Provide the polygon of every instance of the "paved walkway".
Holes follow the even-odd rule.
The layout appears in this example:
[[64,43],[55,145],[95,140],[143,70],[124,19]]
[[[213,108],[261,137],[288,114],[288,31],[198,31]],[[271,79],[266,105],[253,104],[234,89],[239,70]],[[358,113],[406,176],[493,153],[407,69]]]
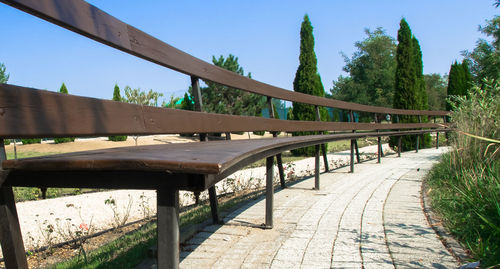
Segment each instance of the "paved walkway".
[[209,226],[186,243],[181,254],[181,268],[346,268],[350,267],[363,268],[456,268],[458,265],[456,261],[440,242],[424,216],[421,205],[420,193],[422,179],[445,148],[421,150],[418,154],[411,152],[402,154],[402,159],[393,155],[382,159],[382,165],[372,161],[356,165],[354,174],[348,173],[348,167],[321,175],[321,191],[313,191],[314,179],[304,180],[284,190],[278,190],[274,197],[274,228],[270,230],[255,228],[264,222],[265,200],[261,200],[252,202],[229,215],[222,226],[216,225]]

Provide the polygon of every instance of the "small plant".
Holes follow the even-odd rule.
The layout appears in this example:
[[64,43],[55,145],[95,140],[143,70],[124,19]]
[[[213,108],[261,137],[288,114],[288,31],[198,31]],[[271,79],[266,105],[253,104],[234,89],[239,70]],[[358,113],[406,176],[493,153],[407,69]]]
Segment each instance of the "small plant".
[[140,210],[142,213],[144,219],[148,219],[152,217],[153,213],[153,211],[150,206],[150,197],[145,196],[144,192],[140,195],[139,200],[140,200],[139,202]]
[[39,215],[36,215],[35,223],[37,224],[38,229],[43,241],[41,242],[39,241],[35,243],[35,241],[34,237],[30,234],[29,236],[30,240],[35,245],[33,246],[39,247],[40,245],[47,246],[49,252],[53,252],[52,251],[54,245],[55,237],[55,230],[54,225],[47,220],[42,221],[41,223],[38,219]]
[[10,139],[5,139],[4,141],[4,145],[10,145],[11,141]]
[[133,202],[131,195],[127,195],[129,197],[127,206],[124,208],[124,212],[120,214],[120,209],[119,209],[115,200],[111,195],[110,198],[106,199],[104,203],[110,207],[113,213],[113,218],[112,227],[116,229],[121,227],[126,224],[127,221],[129,217]]
[[295,180],[297,177],[295,170],[295,168],[296,164],[292,162],[289,162],[285,164],[285,166],[284,170],[287,180]]

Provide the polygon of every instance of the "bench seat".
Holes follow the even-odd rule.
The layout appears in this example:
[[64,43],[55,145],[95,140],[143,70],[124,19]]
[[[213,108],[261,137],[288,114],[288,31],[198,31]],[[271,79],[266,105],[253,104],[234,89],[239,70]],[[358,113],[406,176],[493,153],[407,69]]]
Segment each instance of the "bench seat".
[[[70,153],[14,160],[4,160],[1,167],[9,173],[5,185],[13,186],[65,187],[65,179],[72,177],[81,178],[77,181],[72,179],[71,187],[91,187],[104,188],[111,186],[115,188],[156,189],[160,186],[165,186],[188,190],[195,190],[202,191],[245,166],[258,160],[278,154],[285,151],[306,146],[316,145],[338,140],[368,137],[409,134],[421,132],[422,131],[400,131],[349,133],[242,140],[220,141],[212,141],[200,143],[187,143],[123,147]],[[143,184],[136,183],[141,180]]]

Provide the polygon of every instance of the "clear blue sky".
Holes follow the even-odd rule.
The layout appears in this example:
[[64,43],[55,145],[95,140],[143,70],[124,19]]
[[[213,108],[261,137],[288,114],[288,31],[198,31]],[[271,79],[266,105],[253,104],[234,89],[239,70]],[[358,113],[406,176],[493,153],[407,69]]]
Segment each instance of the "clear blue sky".
[[[343,1],[339,0],[287,1],[273,1],[259,0],[249,1],[197,0],[181,1],[94,0],[88,1],[110,14],[200,59],[211,62],[212,55],[235,55],[246,72],[250,71],[254,79],[280,87],[291,90],[298,63],[300,27],[304,14],[308,14],[313,25],[316,45],[315,49],[318,60],[318,67],[326,92],[332,87],[332,81],[342,74],[343,61],[340,51],[350,55],[354,52],[354,43],[365,38],[364,28],[383,27],[389,35],[396,37],[400,19],[405,17],[422,47],[424,67],[424,73],[447,73],[450,65],[455,59],[461,59],[460,51],[473,49],[478,38],[483,36],[478,31],[478,25],[482,25],[500,11],[492,6],[494,0],[379,0]],[[0,4],[0,30],[2,38],[0,45],[0,62],[4,63],[10,76],[9,83],[13,84],[57,91],[64,81],[72,94],[111,99],[115,82],[123,89],[125,85],[146,90],[152,89],[163,93],[168,100],[170,95],[182,96],[191,82],[187,76],[126,54],[34,17],[4,4]]]

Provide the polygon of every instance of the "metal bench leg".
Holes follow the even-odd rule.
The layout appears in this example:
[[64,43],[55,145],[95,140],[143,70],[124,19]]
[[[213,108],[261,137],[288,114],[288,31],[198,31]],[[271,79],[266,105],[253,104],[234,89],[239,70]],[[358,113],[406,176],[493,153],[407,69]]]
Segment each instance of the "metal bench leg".
[[284,171],[283,167],[282,158],[282,154],[277,154],[276,157],[278,168],[280,178],[280,182],[281,188],[286,188],[285,179]]
[[402,148],[401,150],[402,142],[402,136],[398,136],[398,157],[401,157],[401,152]]
[[215,186],[213,186],[208,189],[209,193],[209,197],[211,210],[213,222],[213,224],[223,224],[223,221],[219,218],[218,209],[218,202],[217,197],[216,190]]
[[357,162],[358,163],[362,162],[360,160],[360,156],[358,146],[357,139],[355,139],[354,142],[355,149]]
[[377,145],[378,149],[377,154],[378,152],[377,157],[377,163],[381,163],[381,148],[382,150],[381,143],[381,137],[377,137]]
[[436,149],[439,149],[439,132],[437,132],[436,135]]
[[273,178],[273,157],[268,157],[266,160],[266,206],[265,227],[267,229],[272,229],[273,227],[273,197],[274,193]]
[[418,134],[416,137],[416,143],[415,147],[416,153],[418,153],[419,147],[419,140],[420,136]]
[[354,173],[354,140],[351,140],[350,151],[350,172],[353,173]]
[[6,268],[22,268],[20,269],[28,268],[23,241],[18,218],[12,187],[0,187],[0,241],[5,261]]
[[179,191],[174,189],[170,189],[157,189],[157,218],[158,223],[157,227],[158,239],[158,247],[157,268],[160,269],[172,268],[176,269],[179,268],[179,195]]
[[321,149],[323,157],[323,159],[325,167],[325,172],[329,172],[329,169],[327,155],[326,146],[325,144],[321,144]]
[[319,190],[320,188],[320,151],[320,147],[319,145],[315,145],[315,190]]

